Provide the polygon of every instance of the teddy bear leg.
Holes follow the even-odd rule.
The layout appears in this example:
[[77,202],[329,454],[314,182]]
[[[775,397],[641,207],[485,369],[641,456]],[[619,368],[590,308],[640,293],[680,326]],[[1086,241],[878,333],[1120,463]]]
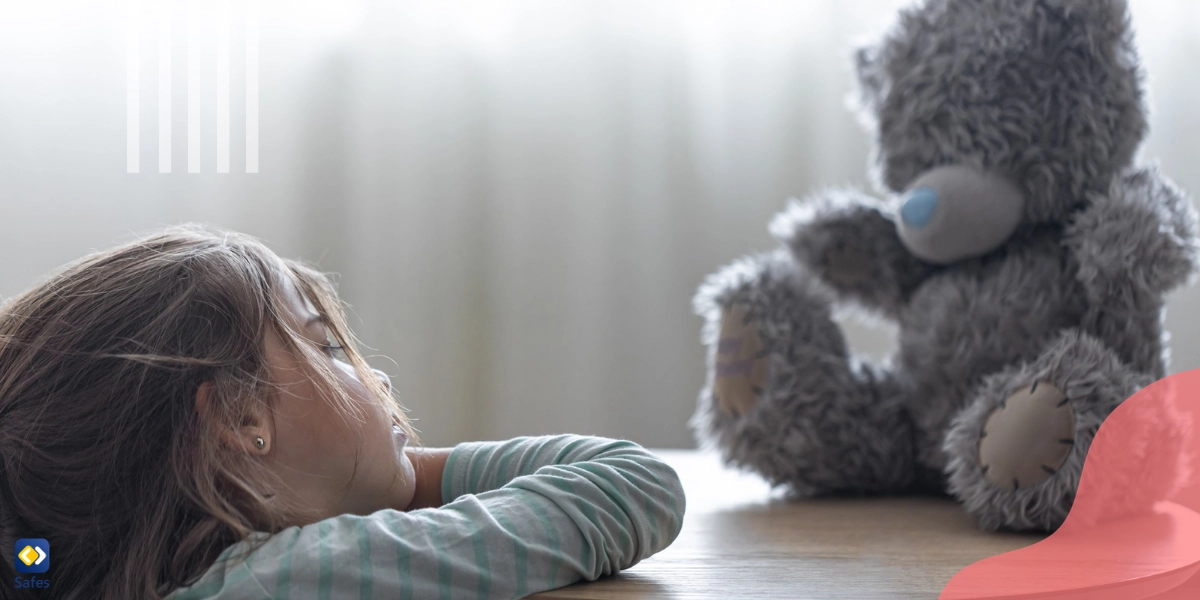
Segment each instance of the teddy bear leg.
[[1103,343],[1074,329],[1061,332],[1034,361],[986,377],[975,390],[973,399],[956,415],[946,435],[943,447],[947,455],[948,488],[985,530],[1053,530],[1060,526],[1070,511],[1089,445],[1104,419],[1124,400],[1151,381],[1147,376],[1127,368]]
[[704,337],[708,352],[708,377],[691,424],[701,446],[718,448],[725,462],[754,471],[775,485],[784,485],[794,497],[839,491],[878,492],[899,490],[911,482],[913,465],[912,437],[902,390],[885,370],[849,355],[842,331],[832,318],[828,292],[807,271],[797,265],[784,250],[741,260],[711,276],[696,297],[696,311],[706,318]]

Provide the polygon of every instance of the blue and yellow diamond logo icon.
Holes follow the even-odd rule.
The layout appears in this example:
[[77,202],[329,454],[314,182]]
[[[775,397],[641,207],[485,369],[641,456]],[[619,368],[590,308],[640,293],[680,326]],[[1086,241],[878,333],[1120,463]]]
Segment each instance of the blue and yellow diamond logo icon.
[[50,563],[49,544],[47,540],[38,538],[23,538],[17,540],[15,545],[14,560],[16,570],[20,573],[45,573],[49,568]]

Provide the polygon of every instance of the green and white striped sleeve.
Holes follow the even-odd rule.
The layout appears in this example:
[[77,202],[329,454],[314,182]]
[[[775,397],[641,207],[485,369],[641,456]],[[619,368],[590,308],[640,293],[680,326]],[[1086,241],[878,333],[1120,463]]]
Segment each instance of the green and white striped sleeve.
[[631,441],[573,435],[557,435],[459,444],[449,455],[443,477],[443,507],[405,512],[387,509],[366,516],[342,515],[302,527],[292,527],[272,536],[244,561],[229,559],[246,548],[246,541],[230,547],[198,583],[169,595],[170,600],[266,598],[283,599],[339,599],[396,598],[405,599],[514,598],[616,573],[667,547],[680,533],[685,509],[684,491],[674,470],[649,452]]

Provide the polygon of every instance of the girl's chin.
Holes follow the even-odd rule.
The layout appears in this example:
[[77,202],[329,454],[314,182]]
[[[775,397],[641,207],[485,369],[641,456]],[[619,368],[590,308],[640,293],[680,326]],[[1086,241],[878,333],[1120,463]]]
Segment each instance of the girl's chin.
[[410,457],[403,447],[398,449],[399,455],[399,462],[398,466],[403,488],[403,498],[401,501],[405,507],[399,510],[407,510],[408,505],[410,505],[415,496],[416,484],[416,478],[415,467]]
[[407,453],[408,436],[402,429],[397,426],[392,427],[393,444],[398,462],[401,466],[405,466],[408,469],[413,469],[410,458]]

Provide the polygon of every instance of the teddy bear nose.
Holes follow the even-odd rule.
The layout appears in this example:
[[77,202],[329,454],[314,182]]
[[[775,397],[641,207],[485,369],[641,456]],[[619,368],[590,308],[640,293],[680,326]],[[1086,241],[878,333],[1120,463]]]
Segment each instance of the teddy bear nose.
[[938,201],[937,194],[931,187],[920,187],[911,191],[902,206],[900,211],[903,222],[910,228],[921,228],[929,223],[937,206]]

